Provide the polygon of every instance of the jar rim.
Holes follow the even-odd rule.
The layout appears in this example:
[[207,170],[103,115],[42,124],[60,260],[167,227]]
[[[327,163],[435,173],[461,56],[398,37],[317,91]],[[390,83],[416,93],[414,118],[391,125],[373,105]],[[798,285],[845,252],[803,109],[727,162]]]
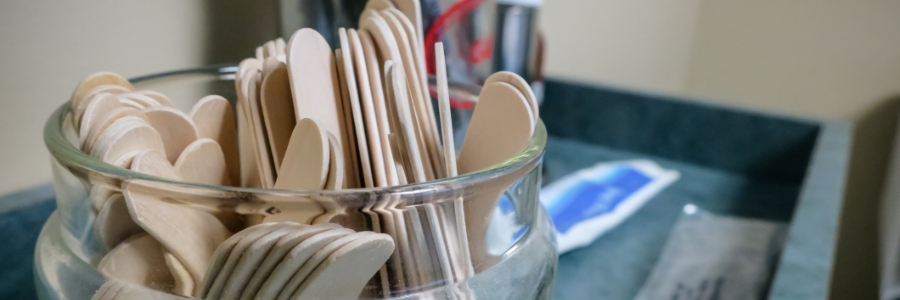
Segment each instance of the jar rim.
[[[140,180],[150,182],[164,186],[168,185],[177,186],[181,191],[185,188],[226,193],[273,194],[291,197],[302,197],[356,194],[387,193],[391,194],[408,193],[425,190],[433,192],[446,189],[453,189],[453,186],[472,186],[491,179],[506,176],[526,168],[534,168],[541,159],[547,140],[547,132],[543,123],[539,118],[534,131],[525,149],[518,154],[503,162],[479,171],[425,182],[386,187],[344,189],[335,191],[327,190],[316,190],[302,191],[211,185],[169,179],[153,176],[112,165],[90,156],[71,144],[66,137],[63,127],[70,108],[70,100],[66,102],[54,111],[45,124],[43,135],[46,147],[56,161],[67,168],[86,173],[94,173],[111,181],[122,180]],[[128,79],[135,84],[157,79],[166,79],[181,75],[218,75],[220,80],[232,78],[238,67],[231,65],[185,69],[151,74]],[[477,86],[468,85],[465,89],[481,89]]]

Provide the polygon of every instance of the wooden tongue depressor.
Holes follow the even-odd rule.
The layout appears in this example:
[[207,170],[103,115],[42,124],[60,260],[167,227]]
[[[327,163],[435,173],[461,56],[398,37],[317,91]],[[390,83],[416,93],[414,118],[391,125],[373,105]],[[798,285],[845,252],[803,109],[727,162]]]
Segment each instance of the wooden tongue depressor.
[[158,133],[151,127],[138,118],[130,118],[126,117],[118,120],[112,124],[102,133],[98,137],[96,142],[91,151],[91,156],[98,158],[102,161],[110,163],[128,153],[143,150],[153,149],[165,153],[165,149],[162,141]]
[[210,258],[218,245],[228,238],[231,234],[220,221],[208,213],[182,205],[165,202],[159,198],[132,191],[127,182],[122,192],[133,220],[163,245],[165,249],[174,254],[191,274],[195,282],[203,282]]
[[115,85],[123,87],[132,92],[134,89],[130,82],[126,79],[116,74],[108,72],[101,72],[99,73],[95,73],[89,76],[80,83],[73,93],[71,100],[72,102],[71,107],[78,107],[81,101],[85,100],[83,97],[89,93],[93,89],[99,86],[106,85]]
[[302,242],[315,235],[325,231],[340,228],[338,224],[323,224],[314,226],[302,226],[293,230],[279,239],[265,257],[265,258],[256,268],[246,287],[242,291],[240,300],[251,300],[256,296],[262,286],[279,263],[285,258],[289,251]]
[[271,232],[287,225],[289,223],[265,223],[252,226],[236,233],[220,244],[212,255],[212,260],[207,271],[206,271],[204,284],[197,286],[196,294],[201,298],[205,298],[219,276],[219,273],[224,273],[226,277],[231,271],[236,261],[233,261],[231,265],[226,269],[226,265],[230,254],[239,243],[243,245],[250,245],[244,240],[255,235],[256,239],[261,234]]
[[487,78],[484,84],[485,86],[495,82],[505,82],[517,88],[525,97],[535,117],[534,120],[536,123],[539,119],[539,110],[536,96],[527,81],[516,73],[505,71],[501,71],[493,74]]
[[165,264],[162,245],[150,235],[141,233],[124,241],[103,257],[97,268],[105,278],[121,280],[153,289],[166,292],[171,291],[174,286],[174,281]]
[[316,120],[303,118],[299,120],[292,133],[285,159],[282,165],[282,174],[275,183],[275,189],[302,190],[321,190],[325,185],[330,162],[329,151],[329,146],[325,129],[319,125]]
[[368,281],[381,267],[393,251],[395,242],[386,234],[369,234],[356,239],[333,252],[320,264],[316,268],[300,286],[294,294],[293,299],[325,299],[348,300],[357,299]]
[[174,167],[185,181],[211,185],[222,185],[227,186],[231,184],[224,155],[220,146],[212,139],[203,138],[195,141],[187,146],[175,162]]
[[[278,300],[299,299],[310,299],[306,298],[298,297],[295,293],[298,289],[307,279],[314,270],[334,252],[343,246],[363,237],[376,234],[372,232],[365,231],[363,232],[355,232],[333,241],[317,251],[302,265],[292,277],[290,281],[286,284],[279,295]],[[374,272],[369,274],[370,278]]]
[[198,139],[198,132],[189,116],[174,108],[162,106],[144,108],[142,112],[147,116],[150,121],[150,125],[158,132],[165,146],[165,152],[169,161],[174,164],[180,155],[186,147]]
[[175,107],[174,103],[165,95],[159,92],[151,90],[139,90],[132,93],[141,95],[146,96],[154,100],[160,104],[164,106]]
[[173,292],[178,295],[183,296],[192,297],[196,288],[197,283],[194,280],[190,273],[180,261],[170,252],[163,250],[163,255],[167,266],[175,282],[175,284]]
[[384,179],[374,178],[373,169],[373,162],[369,154],[369,147],[365,123],[359,97],[360,94],[357,86],[356,71],[353,61],[353,53],[350,46],[345,28],[339,28],[339,37],[341,46],[341,59],[339,64],[342,68],[343,79],[347,86],[349,93],[349,97],[348,101],[350,105],[351,115],[355,131],[356,141],[360,164],[359,168],[363,171],[364,187],[368,188],[375,187],[375,181]]
[[287,67],[284,63],[278,62],[274,69],[270,70],[264,77],[260,92],[260,100],[266,132],[268,136],[269,148],[271,152],[276,173],[277,175],[285,154],[292,131],[296,125],[296,121],[294,111],[294,105],[290,88]]
[[284,291],[286,286],[298,272],[310,259],[322,249],[336,241],[353,233],[353,231],[348,229],[332,229],[317,234],[304,240],[292,248],[278,264],[256,294],[254,299],[275,299]]
[[219,299],[224,300],[238,300],[257,267],[262,262],[279,239],[292,231],[300,229],[309,226],[297,224],[293,224],[293,226],[286,226],[261,236],[246,249],[241,253],[238,261],[228,278]]
[[[328,43],[319,33],[312,29],[304,28],[295,32],[291,38],[288,45],[287,63],[297,121],[304,118],[315,119],[324,130],[340,138],[342,143],[341,148],[345,157],[353,157],[350,153],[349,130],[341,120],[343,113],[340,99],[341,95],[334,56]],[[355,167],[355,163],[346,163],[347,169]],[[348,171],[344,174],[356,174]]]
[[143,121],[144,123],[149,124],[149,121],[145,115],[138,110],[130,107],[120,107],[106,114],[100,118],[101,120],[94,125],[92,127],[89,131],[88,135],[81,149],[86,153],[90,153],[94,144],[101,133],[102,134],[110,126],[115,122],[121,119],[128,117],[137,118]]
[[[443,153],[445,169],[445,178],[450,178],[458,176],[455,145],[452,121],[446,64],[443,43],[439,42],[435,46],[437,89],[441,126],[443,146]],[[459,244],[450,254],[455,255],[453,261],[456,267],[464,274],[459,274],[460,279],[474,275],[474,270],[472,269],[466,230],[463,220],[465,220],[464,203],[462,198],[456,198],[453,203],[453,207],[455,219],[455,229],[456,237],[447,237],[454,242]]]
[[[513,86],[503,82],[495,82],[484,87],[480,95],[458,158],[458,173],[465,174],[483,170],[507,160],[524,150],[533,133],[535,121],[530,107],[524,95]],[[465,218],[472,262],[476,268],[485,266],[484,262],[489,256],[486,251],[485,240],[491,214],[499,199],[502,188],[495,192],[488,192],[470,199],[465,204]]]
[[100,119],[110,112],[122,106],[117,96],[106,93],[100,93],[86,107],[82,114],[79,130],[79,148],[83,148],[85,141],[87,138],[91,129],[97,124],[104,121]]
[[109,197],[105,202],[97,215],[94,225],[95,233],[100,240],[108,249],[112,249],[128,238],[143,232],[143,229],[134,222],[129,214],[127,206],[123,196],[117,193]]
[[231,104],[223,97],[216,95],[210,95],[200,99],[198,103],[194,105],[189,115],[197,130],[199,138],[208,138],[216,141],[222,149],[226,162],[231,183],[237,185],[241,183],[240,165],[237,142],[238,138],[236,130],[234,111]]
[[104,283],[101,287],[90,300],[185,300],[192,299],[150,289],[119,280],[111,279]]

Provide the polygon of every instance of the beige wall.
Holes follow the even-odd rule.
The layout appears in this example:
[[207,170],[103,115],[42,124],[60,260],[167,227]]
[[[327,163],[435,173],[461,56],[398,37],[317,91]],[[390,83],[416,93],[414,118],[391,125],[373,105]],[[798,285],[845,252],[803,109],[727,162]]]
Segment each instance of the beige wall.
[[692,43],[700,0],[663,1],[603,0],[547,0],[542,8],[539,21],[546,40],[545,71],[546,75],[587,82],[593,82],[665,92],[682,92],[687,82]]
[[92,72],[107,70],[130,76],[203,64],[205,24],[202,1],[160,0],[53,1],[6,0],[0,2],[0,65],[3,71],[0,77],[0,140],[4,141],[0,149],[0,195],[49,181],[50,177],[49,155],[45,149],[42,138],[42,126],[53,110],[66,101],[79,81]]

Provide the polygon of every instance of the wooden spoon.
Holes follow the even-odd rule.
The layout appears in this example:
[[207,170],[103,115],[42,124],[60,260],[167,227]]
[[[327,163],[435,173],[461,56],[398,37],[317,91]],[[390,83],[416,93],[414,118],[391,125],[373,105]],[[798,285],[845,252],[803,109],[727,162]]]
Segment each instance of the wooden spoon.
[[487,78],[484,85],[487,85],[496,82],[505,82],[517,88],[525,97],[535,117],[535,122],[537,122],[539,114],[537,99],[531,87],[526,80],[517,74],[509,71],[501,71],[493,74]]
[[294,294],[292,298],[305,299],[343,299],[350,300],[359,298],[361,292],[368,282],[390,256],[394,249],[394,243],[390,236],[383,234],[371,234],[365,235],[357,234],[359,237],[329,254],[303,282]]
[[119,280],[114,279],[110,279],[97,291],[91,299],[94,300],[187,300],[192,298],[187,298],[173,295],[171,294],[150,289],[143,287]]
[[289,251],[302,242],[315,235],[325,231],[340,228],[338,224],[322,224],[314,226],[304,226],[296,228],[289,233],[280,238],[268,253],[263,261],[257,267],[247,285],[241,293],[241,300],[251,300],[256,296],[262,286],[272,273],[278,264],[285,258]]
[[134,157],[131,165],[130,170],[164,178],[174,180],[181,180],[181,176],[176,169],[167,159],[162,153],[156,150],[143,150]]
[[206,273],[204,284],[198,286],[197,294],[202,298],[206,298],[220,274],[226,274],[221,278],[227,278],[237,261],[233,260],[230,264],[228,260],[231,252],[240,244],[242,245],[238,252],[242,252],[251,243],[262,234],[268,233],[288,225],[285,223],[264,223],[249,227],[236,233],[220,244],[212,255],[212,260]]
[[146,108],[158,106],[162,106],[162,104],[151,97],[138,93],[124,93],[119,95],[119,97],[131,100],[137,103]]
[[197,130],[189,116],[174,108],[163,106],[156,106],[143,109],[142,111],[150,121],[150,125],[157,131],[165,146],[165,152],[170,163],[175,164],[179,156],[185,149],[189,145],[198,139],[198,134]]
[[127,117],[133,117],[138,118],[148,124],[149,124],[149,119],[139,110],[129,107],[120,107],[111,111],[99,118],[100,120],[96,122],[96,124],[92,125],[85,140],[81,148],[85,153],[90,153],[100,134],[106,131],[108,127],[118,120]]
[[90,102],[82,113],[80,129],[79,130],[79,148],[82,148],[92,128],[103,120],[100,119],[110,112],[122,106],[117,96],[106,93],[102,93],[97,96],[99,98]]
[[284,258],[275,268],[263,284],[256,295],[255,299],[276,299],[281,293],[285,291],[286,284],[295,276],[301,267],[306,265],[310,258],[316,254],[322,249],[336,241],[353,233],[353,231],[348,229],[334,229],[322,232],[306,239],[295,246],[286,254]]
[[94,227],[95,233],[99,239],[107,249],[112,249],[127,239],[138,234],[143,232],[143,229],[134,222],[129,214],[127,206],[123,196],[117,192],[108,198],[104,203],[95,220]]
[[190,273],[178,259],[170,252],[163,250],[163,255],[167,266],[175,282],[174,293],[181,296],[192,297],[195,289],[196,289],[196,283]]
[[121,280],[160,291],[166,292],[171,291],[174,284],[174,280],[166,267],[160,243],[149,234],[138,234],[124,241],[107,254],[100,262],[97,268],[106,278]]
[[234,111],[231,104],[223,97],[216,95],[211,95],[202,98],[193,108],[189,114],[190,118],[196,127],[199,138],[208,138],[216,141],[222,149],[225,158],[230,180],[234,184],[241,184],[240,163],[237,142],[238,138],[236,130]]
[[225,300],[237,300],[241,295],[258,265],[264,260],[266,256],[279,239],[292,231],[307,227],[306,225],[295,224],[281,228],[261,236],[257,239],[246,249],[241,253],[238,261],[227,280],[220,299]]
[[285,159],[282,165],[282,172],[275,184],[275,189],[304,190],[320,190],[325,186],[329,165],[329,146],[325,130],[314,119],[301,119],[293,130]]
[[138,118],[122,118],[110,125],[103,133],[98,136],[96,144],[92,149],[90,154],[105,162],[111,163],[120,157],[127,153],[142,150],[155,149],[165,154],[165,149],[159,134],[151,127]]
[[209,265],[209,260],[218,245],[228,238],[231,234],[220,221],[208,213],[179,204],[165,202],[153,196],[131,191],[127,182],[123,191],[128,208],[133,220],[163,245],[169,251],[175,255],[191,274],[195,282],[203,282],[204,276]]
[[[319,250],[306,261],[294,274],[289,282],[285,284],[284,288],[279,295],[278,300],[298,299],[305,299],[297,296],[295,292],[315,269],[333,253],[345,245],[362,237],[376,234],[371,232],[356,232],[335,240]],[[370,278],[374,272],[369,274]]]
[[148,90],[140,90],[133,93],[149,97],[164,106],[175,107],[174,103],[166,96],[158,91]]
[[227,186],[231,184],[224,155],[220,146],[212,139],[203,138],[195,141],[186,147],[174,164],[175,168],[184,180],[203,184]]
[[99,73],[95,73],[89,76],[80,83],[73,93],[71,98],[72,102],[72,107],[77,107],[83,99],[83,98],[88,92],[97,87],[103,85],[115,85],[123,87],[132,92],[134,89],[130,82],[126,79],[116,74],[108,72],[101,72]]
[[[73,120],[79,133],[82,129],[81,126],[82,120],[87,109],[92,104],[97,101],[107,102],[111,100],[109,98],[115,97],[114,94],[105,92],[100,92],[98,93],[89,95],[90,97],[80,102],[79,107],[72,107]],[[118,88],[122,88],[117,86],[116,86]]]

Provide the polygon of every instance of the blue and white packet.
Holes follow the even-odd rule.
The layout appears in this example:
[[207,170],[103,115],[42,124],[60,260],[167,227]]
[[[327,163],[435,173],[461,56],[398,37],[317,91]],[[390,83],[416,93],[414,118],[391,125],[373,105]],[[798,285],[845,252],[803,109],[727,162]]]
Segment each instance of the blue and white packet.
[[580,170],[556,181],[543,188],[540,193],[540,200],[546,208],[557,230],[558,249],[560,254],[588,245],[601,235],[614,228],[644,205],[649,200],[680,177],[679,171],[663,169],[654,162],[647,160],[624,161],[599,163],[592,167]]

